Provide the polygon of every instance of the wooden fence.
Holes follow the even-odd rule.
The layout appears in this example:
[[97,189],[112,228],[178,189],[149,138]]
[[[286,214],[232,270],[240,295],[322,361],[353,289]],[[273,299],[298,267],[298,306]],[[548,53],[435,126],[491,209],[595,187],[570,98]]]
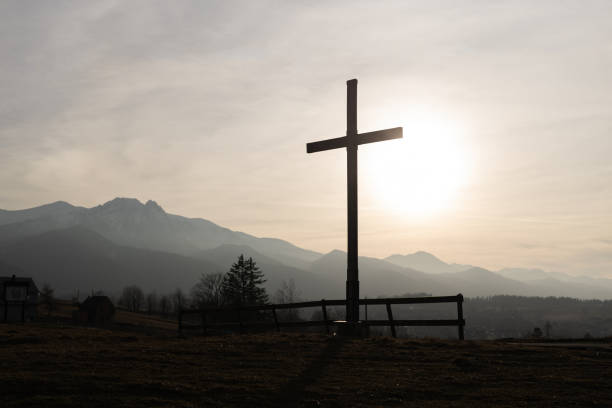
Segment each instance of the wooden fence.
[[[325,326],[327,333],[331,333],[329,328],[341,322],[328,319],[327,307],[334,306],[346,306],[346,300],[324,300],[281,304],[270,304],[251,306],[193,309],[180,309],[178,316],[178,330],[181,334],[184,328],[201,329],[203,334],[207,334],[207,329],[219,328],[244,330],[250,327],[274,327],[278,332],[284,327],[302,327]],[[367,326],[390,326],[393,337],[397,337],[396,326],[457,326],[459,339],[463,340],[465,321],[463,315],[463,294],[451,296],[404,298],[360,299],[358,304],[367,306],[372,305],[386,305],[388,320],[362,320],[361,324]],[[393,316],[392,305],[403,304],[425,304],[428,303],[457,303],[457,319],[437,320],[396,320]],[[310,321],[278,321],[277,310],[308,308],[316,308],[321,308],[322,320]],[[247,320],[242,318],[245,312],[271,311],[272,320]],[[237,322],[209,322],[208,316],[220,313],[234,313],[237,317]],[[197,325],[185,322],[184,317],[190,315],[200,315],[201,324]]]

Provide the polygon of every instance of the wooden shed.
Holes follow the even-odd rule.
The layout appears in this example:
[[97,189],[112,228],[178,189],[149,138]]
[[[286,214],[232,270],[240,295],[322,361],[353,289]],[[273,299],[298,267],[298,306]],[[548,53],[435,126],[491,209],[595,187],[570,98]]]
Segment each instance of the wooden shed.
[[76,321],[83,323],[101,324],[111,321],[115,312],[115,308],[110,299],[106,296],[89,296],[86,300],[79,304],[79,310],[75,313]]

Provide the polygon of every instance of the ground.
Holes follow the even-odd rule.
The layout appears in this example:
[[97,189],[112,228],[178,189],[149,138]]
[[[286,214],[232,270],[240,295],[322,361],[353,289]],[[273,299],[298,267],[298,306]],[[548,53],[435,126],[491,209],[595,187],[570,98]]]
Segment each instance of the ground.
[[169,406],[184,407],[269,407],[302,406],[306,407],[445,406],[469,407],[478,406],[524,407],[612,406],[612,343],[607,341],[565,344],[500,341],[456,341],[395,339],[383,337],[359,339],[346,339],[318,334],[276,333],[212,336],[205,337],[194,333],[179,337],[174,331],[158,329],[149,331],[123,324],[105,328],[78,327],[61,321],[48,321],[42,323],[0,324],[0,389],[3,407],[112,406],[139,407]]

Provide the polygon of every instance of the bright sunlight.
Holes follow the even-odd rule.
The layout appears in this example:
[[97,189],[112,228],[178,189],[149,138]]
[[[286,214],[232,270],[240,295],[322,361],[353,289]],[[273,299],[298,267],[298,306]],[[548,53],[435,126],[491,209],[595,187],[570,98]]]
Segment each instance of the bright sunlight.
[[458,123],[430,112],[421,112],[403,115],[404,123],[396,121],[402,115],[395,115],[395,124],[404,127],[404,139],[368,145],[360,149],[362,174],[370,193],[387,209],[399,215],[425,217],[451,209],[457,192],[468,181],[470,162],[464,140],[464,129]]

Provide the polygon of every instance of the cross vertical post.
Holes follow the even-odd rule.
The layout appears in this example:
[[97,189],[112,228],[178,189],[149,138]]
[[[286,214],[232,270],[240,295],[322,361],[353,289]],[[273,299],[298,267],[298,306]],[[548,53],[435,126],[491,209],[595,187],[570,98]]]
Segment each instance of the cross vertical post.
[[359,296],[358,259],[358,168],[357,154],[358,145],[402,138],[404,133],[401,127],[357,134],[357,79],[352,79],[347,82],[347,124],[346,135],[342,137],[307,143],[307,153],[312,153],[341,148],[346,148],[347,152],[347,268],[346,295],[346,321],[350,324],[355,324],[359,322]]
[[358,268],[358,190],[357,131],[357,79],[352,79],[347,82],[347,128],[346,132],[347,140],[347,228],[348,235],[347,244],[347,271],[346,294],[346,320],[351,323],[356,323],[359,319],[359,291]]

